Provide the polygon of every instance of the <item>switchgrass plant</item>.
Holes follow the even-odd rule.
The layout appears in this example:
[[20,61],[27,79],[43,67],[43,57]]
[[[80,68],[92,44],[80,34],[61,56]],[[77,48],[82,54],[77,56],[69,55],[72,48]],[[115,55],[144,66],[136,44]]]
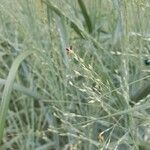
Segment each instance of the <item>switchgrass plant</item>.
[[107,149],[111,150],[118,149],[120,150],[125,149],[148,149],[150,145],[149,120],[149,82],[150,81],[149,66],[144,65],[145,59],[150,59],[149,34],[150,30],[149,25],[150,4],[149,0],[129,0],[102,0],[88,1],[78,0],[74,1],[66,0],[0,0],[0,94],[1,98],[0,105],[0,149],[48,150],[79,150],[81,149],[86,150]]

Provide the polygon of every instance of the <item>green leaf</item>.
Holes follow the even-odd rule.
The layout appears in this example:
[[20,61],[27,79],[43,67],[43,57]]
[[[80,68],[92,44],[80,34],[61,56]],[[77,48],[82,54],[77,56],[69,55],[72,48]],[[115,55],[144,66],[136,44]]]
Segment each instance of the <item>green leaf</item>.
[[89,16],[85,5],[83,1],[82,0],[78,0],[79,5],[81,9],[83,15],[87,25],[89,33],[93,32],[92,31],[92,24]]
[[[14,83],[13,86],[13,90],[20,92],[23,94],[24,94],[33,98],[37,100],[44,98],[36,92],[31,90],[31,89],[25,87],[20,85],[21,84]],[[0,85],[5,85],[6,84],[6,80],[0,78]]]
[[17,71],[19,67],[19,66],[24,59],[28,56],[34,52],[32,51],[26,51],[24,52],[17,57],[13,63],[8,75],[4,89],[2,96],[2,99],[0,107],[0,142],[2,141],[4,129],[6,117],[8,111],[10,99],[10,96],[12,91],[15,78]]

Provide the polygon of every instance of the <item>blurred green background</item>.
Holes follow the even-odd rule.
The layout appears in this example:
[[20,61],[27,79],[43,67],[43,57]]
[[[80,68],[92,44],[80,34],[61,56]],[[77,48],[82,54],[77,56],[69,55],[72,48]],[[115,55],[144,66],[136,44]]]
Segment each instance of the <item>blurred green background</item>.
[[[0,104],[0,149],[17,150],[104,150],[148,150],[150,146],[150,98],[148,95],[150,92],[150,65],[143,63],[150,58],[150,0],[142,0],[81,0],[0,0]],[[66,49],[72,46],[72,50],[67,53]]]

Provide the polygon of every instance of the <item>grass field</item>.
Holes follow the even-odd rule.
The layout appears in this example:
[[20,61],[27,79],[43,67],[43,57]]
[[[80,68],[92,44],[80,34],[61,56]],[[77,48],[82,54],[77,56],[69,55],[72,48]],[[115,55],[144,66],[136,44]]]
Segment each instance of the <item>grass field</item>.
[[149,150],[150,144],[150,69],[149,61],[150,57],[150,0],[144,0],[59,0],[0,0],[0,150]]

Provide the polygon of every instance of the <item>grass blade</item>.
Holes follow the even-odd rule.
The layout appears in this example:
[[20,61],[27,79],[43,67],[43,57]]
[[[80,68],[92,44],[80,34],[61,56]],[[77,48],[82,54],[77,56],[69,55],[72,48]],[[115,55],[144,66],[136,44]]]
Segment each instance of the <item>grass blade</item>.
[[89,33],[93,32],[92,31],[92,24],[89,16],[87,10],[83,1],[82,0],[78,0],[79,5],[81,9],[83,15],[87,25]]
[[0,107],[0,142],[2,141],[4,129],[6,116],[7,114],[8,109],[10,100],[10,96],[13,88],[13,85],[17,71],[19,66],[24,59],[29,55],[33,53],[33,51],[25,51],[25,52],[21,54],[17,57],[13,63],[8,75],[2,96],[2,99]]
[[[33,98],[37,100],[44,98],[36,92],[31,90],[32,89],[29,89],[16,83],[14,83],[13,86],[13,90],[15,90],[24,94]],[[6,80],[0,78],[0,85],[5,85],[6,84]]]

